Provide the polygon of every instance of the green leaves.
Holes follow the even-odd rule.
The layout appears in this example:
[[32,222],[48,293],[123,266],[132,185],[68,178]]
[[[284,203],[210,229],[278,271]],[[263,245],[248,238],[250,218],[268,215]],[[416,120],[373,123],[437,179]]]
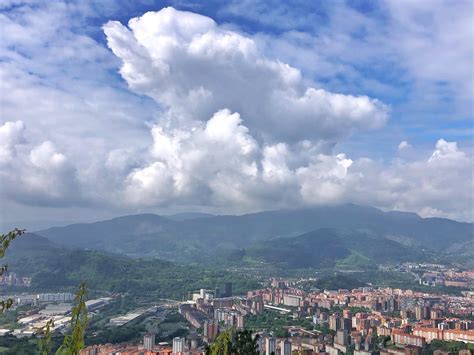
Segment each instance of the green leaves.
[[6,299],[8,300],[0,301],[0,313],[2,313],[10,308],[13,304],[13,300],[11,299]]
[[237,332],[233,329],[220,333],[215,340],[206,350],[206,355],[258,355],[258,336],[252,338],[252,333],[247,330]]
[[6,234],[1,234],[0,237],[0,258],[4,257],[5,253],[9,246],[11,242],[12,241],[18,237],[24,234],[26,230],[24,229],[20,229],[16,228],[12,231],[11,231]]
[[54,322],[51,318],[41,330],[43,336],[44,337],[39,340],[39,343],[38,343],[41,355],[47,355],[51,353],[52,347],[52,335],[51,328],[54,327]]
[[88,320],[87,313],[87,308],[85,302],[87,294],[87,289],[86,285],[83,281],[80,285],[75,297],[75,305],[72,310],[71,317],[71,332],[65,336],[63,343],[56,352],[57,355],[78,355],[81,349],[85,348],[84,337]]
[[246,330],[236,332],[235,343],[234,347],[236,354],[245,354],[254,355],[258,354],[258,345],[257,343],[258,339],[258,335],[253,338],[250,330]]
[[[10,245],[11,241],[12,241],[26,232],[24,229],[15,228],[14,230],[9,232],[6,234],[0,234],[0,258],[4,257],[6,251]],[[10,308],[13,304],[13,299],[8,299],[0,302],[0,314],[4,312]],[[0,276],[4,274],[8,269],[8,265],[6,264],[0,267]]]

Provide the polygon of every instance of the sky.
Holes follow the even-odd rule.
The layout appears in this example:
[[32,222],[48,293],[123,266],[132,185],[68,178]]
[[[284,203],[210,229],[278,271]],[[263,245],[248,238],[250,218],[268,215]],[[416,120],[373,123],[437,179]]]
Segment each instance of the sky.
[[466,0],[440,1],[272,1],[268,0],[218,1],[93,1],[4,0],[0,4],[0,218],[2,225],[91,221],[125,214],[149,212],[166,214],[189,211],[225,214],[348,203],[368,205],[383,209],[415,212],[424,217],[442,217],[474,222],[473,187],[473,80],[474,2]]

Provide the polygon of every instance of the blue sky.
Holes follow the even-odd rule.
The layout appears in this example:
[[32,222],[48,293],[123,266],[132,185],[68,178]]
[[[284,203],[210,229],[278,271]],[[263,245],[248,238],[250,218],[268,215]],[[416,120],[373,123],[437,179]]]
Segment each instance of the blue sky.
[[[471,100],[463,100],[459,98],[455,87],[457,83],[442,77],[420,82],[414,78],[400,58],[389,58],[384,51],[370,48],[371,53],[366,60],[331,56],[328,60],[334,60],[350,68],[351,72],[328,73],[320,72],[312,76],[310,71],[304,74],[318,81],[321,87],[332,91],[349,94],[366,95],[380,99],[391,107],[391,117],[385,132],[380,132],[376,142],[379,146],[377,158],[382,159],[393,154],[393,147],[397,140],[407,140],[431,148],[432,144],[441,136],[446,139],[471,146],[473,113]],[[372,35],[369,31],[376,31],[382,34],[392,30],[389,26],[394,26],[384,2],[362,1],[333,2],[315,1],[297,1],[289,3],[278,1],[236,1],[232,2],[212,1],[117,1],[110,6],[106,3],[92,3],[93,9],[97,11],[92,18],[87,18],[85,32],[91,34],[98,42],[105,43],[105,39],[101,28],[102,24],[111,19],[125,23],[131,18],[172,5],[177,9],[195,12],[211,17],[218,22],[252,35],[264,34],[278,38],[294,30],[312,36],[318,36],[325,32],[332,23],[340,21],[337,8],[363,17],[340,31],[354,41],[354,47],[347,50],[358,51],[357,44],[369,42]],[[432,21],[433,13],[441,13],[445,7],[458,6],[460,10],[473,11],[468,1],[457,1],[450,4],[434,1],[430,10],[415,19],[426,25],[428,31],[432,28],[441,29]],[[374,153],[371,148],[374,144],[369,137],[363,136],[364,147],[357,143],[350,148],[362,150],[361,154]],[[470,73],[466,72],[465,81],[472,80],[472,67]],[[310,57],[306,65],[310,68],[314,65]],[[276,57],[289,56],[285,53],[276,53]],[[430,97],[422,97],[427,89]],[[472,47],[469,57],[472,61]],[[292,58],[287,58],[290,65]],[[382,140],[386,145],[380,146]],[[351,22],[350,18],[343,21]],[[413,56],[419,55],[414,51]]]
[[[4,145],[0,150],[2,194],[2,216],[5,221],[53,219],[58,220],[85,219],[120,214],[146,211],[159,212],[194,210],[222,213],[238,213],[277,207],[300,206],[353,202],[382,208],[414,211],[426,216],[442,216],[472,221],[473,6],[471,1],[291,1],[61,1],[9,0],[0,7],[2,86],[0,125]],[[207,139],[212,128],[246,146],[226,145],[218,149],[239,157],[231,166],[215,152],[217,141]],[[188,159],[197,150],[207,164]],[[126,26],[131,18],[137,18],[137,31]],[[139,17],[150,11],[158,14],[143,21]],[[200,36],[213,38],[214,43],[198,42]],[[231,39],[238,48],[228,47],[226,39]],[[170,48],[164,39],[178,41]],[[230,110],[224,116],[214,115],[224,109]],[[177,12],[159,11],[170,6]],[[188,33],[188,21],[196,33]],[[433,163],[441,155],[445,161]],[[165,142],[170,148],[162,152]]]

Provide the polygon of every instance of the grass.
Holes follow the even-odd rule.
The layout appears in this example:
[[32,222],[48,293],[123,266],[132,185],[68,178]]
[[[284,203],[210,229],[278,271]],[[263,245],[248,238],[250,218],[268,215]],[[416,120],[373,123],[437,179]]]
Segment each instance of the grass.
[[344,269],[364,269],[368,267],[373,267],[374,263],[367,257],[354,250],[351,249],[349,255],[345,258],[337,262],[336,267]]

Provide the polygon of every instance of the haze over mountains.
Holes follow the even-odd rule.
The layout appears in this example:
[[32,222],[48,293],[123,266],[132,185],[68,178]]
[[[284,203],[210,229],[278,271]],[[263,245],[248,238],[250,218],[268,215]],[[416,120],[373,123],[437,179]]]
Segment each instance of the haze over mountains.
[[[217,257],[231,253],[238,254],[269,262],[286,261],[288,265],[296,267],[316,267],[332,262],[343,262],[349,258],[352,262],[364,264],[415,260],[423,257],[423,252],[439,252],[462,250],[464,245],[471,245],[474,237],[474,228],[472,224],[437,218],[422,218],[413,213],[395,212],[384,212],[374,208],[348,204],[348,205],[262,212],[237,216],[217,216],[193,213],[170,216],[162,216],[151,214],[130,215],[93,223],[85,223],[47,229],[35,232],[59,245],[71,248],[93,249],[135,257],[159,258],[181,262],[200,262],[210,257]],[[304,255],[304,262],[292,262],[294,254]]]

